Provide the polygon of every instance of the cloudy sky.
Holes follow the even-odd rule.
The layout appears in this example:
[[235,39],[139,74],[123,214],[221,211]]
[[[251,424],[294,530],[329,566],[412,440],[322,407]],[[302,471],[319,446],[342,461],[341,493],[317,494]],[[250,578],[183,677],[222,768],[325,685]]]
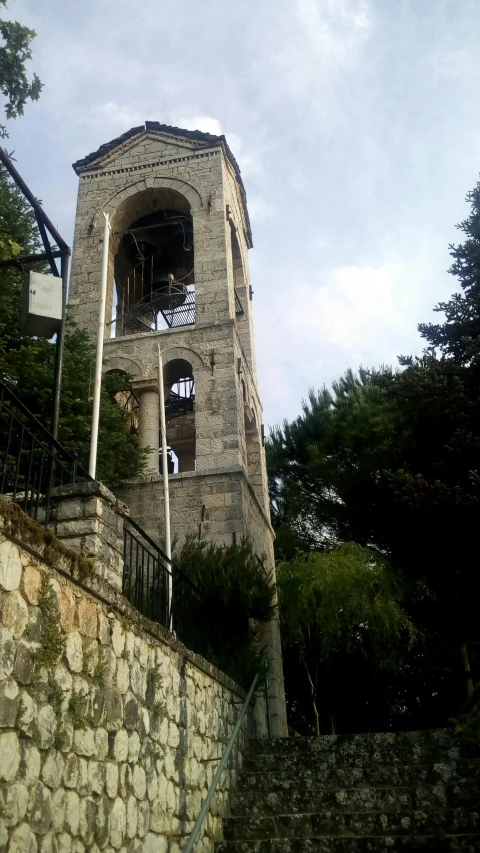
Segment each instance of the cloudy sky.
[[8,14],[37,30],[32,66],[45,84],[39,103],[27,106],[25,118],[10,123],[9,150],[15,149],[18,167],[66,239],[72,238],[77,182],[70,164],[145,119],[227,135],[245,180],[255,247],[250,253],[260,387],[267,425],[295,417],[309,388],[328,384],[350,366],[395,363],[397,354],[422,351],[416,323],[433,318],[433,305],[456,289],[449,267],[448,244],[458,239],[454,225],[468,214],[464,196],[476,183],[480,169],[480,0],[138,0],[10,0]]

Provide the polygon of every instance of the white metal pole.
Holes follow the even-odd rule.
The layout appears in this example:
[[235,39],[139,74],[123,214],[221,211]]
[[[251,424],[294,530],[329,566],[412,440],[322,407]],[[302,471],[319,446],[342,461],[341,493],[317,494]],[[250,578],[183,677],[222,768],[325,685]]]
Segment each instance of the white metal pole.
[[[160,345],[158,345],[158,369],[159,403],[161,431],[162,461],[162,473],[164,493],[165,538],[165,552],[167,557],[171,560],[171,542],[170,519],[169,491],[166,426],[163,376],[163,361],[160,349]],[[172,587],[171,564],[167,566],[169,573],[168,604],[168,609],[170,625],[170,630],[173,630],[172,621]]]
[[108,266],[110,227],[108,214],[104,213],[105,221],[103,243],[102,268],[99,308],[96,357],[91,436],[89,464],[89,475],[95,479],[96,469],[100,404],[104,336],[105,330],[106,296],[107,288]]

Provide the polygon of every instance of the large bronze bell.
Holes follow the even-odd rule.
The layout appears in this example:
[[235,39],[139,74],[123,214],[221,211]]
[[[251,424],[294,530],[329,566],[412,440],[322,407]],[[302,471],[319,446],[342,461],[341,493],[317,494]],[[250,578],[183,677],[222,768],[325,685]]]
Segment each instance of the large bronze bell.
[[175,282],[172,273],[165,278],[160,279],[153,282],[152,291],[152,303],[157,310],[173,310],[183,305],[187,297],[187,289],[182,282]]

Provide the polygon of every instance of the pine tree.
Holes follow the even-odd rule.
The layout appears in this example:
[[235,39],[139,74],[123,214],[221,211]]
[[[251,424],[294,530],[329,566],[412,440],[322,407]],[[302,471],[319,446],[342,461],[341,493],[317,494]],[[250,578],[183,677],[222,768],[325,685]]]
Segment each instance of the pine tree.
[[389,514],[391,499],[387,485],[379,487],[382,471],[392,462],[390,440],[396,415],[396,403],[387,398],[385,388],[392,380],[391,369],[369,372],[361,369],[357,376],[350,370],[328,389],[324,387],[318,392],[311,390],[307,400],[302,403],[303,412],[296,420],[272,431],[266,447],[273,518],[277,533],[277,554],[287,558],[296,547],[311,549],[328,547],[334,542],[355,540],[367,545],[374,535],[373,528],[378,529],[378,519]]
[[[479,636],[476,596],[479,575],[471,555],[476,552],[477,520],[480,503],[480,359],[473,358],[467,366],[450,358],[427,355],[396,374],[386,371],[355,376],[350,372],[334,385],[332,392],[325,389],[309,398],[299,419],[276,430],[269,443],[268,454],[274,524],[277,534],[277,555],[295,561],[296,551],[325,552],[338,543],[353,541],[388,557],[392,569],[406,585],[408,613],[425,637],[422,655],[405,651],[403,671],[410,676],[403,681],[402,717],[415,725],[441,724],[460,708],[466,696],[461,649],[467,647],[473,662]],[[379,674],[373,664],[369,668],[363,660],[363,683],[372,685]],[[392,688],[382,711],[384,720],[392,720]],[[350,652],[341,664],[355,677]]]
[[450,245],[450,253],[454,261],[448,272],[457,277],[463,292],[453,294],[449,301],[438,303],[434,311],[445,313],[445,321],[439,324],[423,323],[418,326],[421,335],[433,347],[463,363],[469,362],[472,354],[472,345],[478,344],[480,333],[480,181],[475,188],[467,194],[466,199],[471,205],[470,215],[456,227],[466,235],[465,241],[457,246]]

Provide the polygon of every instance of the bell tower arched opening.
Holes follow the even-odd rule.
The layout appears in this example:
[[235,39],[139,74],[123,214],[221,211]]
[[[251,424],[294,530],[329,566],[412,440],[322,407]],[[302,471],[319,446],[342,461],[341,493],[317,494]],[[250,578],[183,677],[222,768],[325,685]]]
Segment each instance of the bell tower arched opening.
[[192,365],[187,360],[181,358],[168,361],[164,369],[164,384],[167,442],[178,460],[178,473],[195,470],[196,443],[195,416],[195,383]]
[[235,313],[236,327],[240,338],[242,349],[250,366],[254,360],[253,343],[253,332],[251,310],[251,290],[248,281],[237,230],[232,220],[230,220],[230,234],[231,262],[235,302]]
[[115,337],[154,331],[193,324],[195,320],[195,277],[193,221],[188,201],[177,191],[171,189],[146,190],[135,197],[135,203],[115,217],[117,245],[113,263],[117,305],[113,312],[115,319]]

